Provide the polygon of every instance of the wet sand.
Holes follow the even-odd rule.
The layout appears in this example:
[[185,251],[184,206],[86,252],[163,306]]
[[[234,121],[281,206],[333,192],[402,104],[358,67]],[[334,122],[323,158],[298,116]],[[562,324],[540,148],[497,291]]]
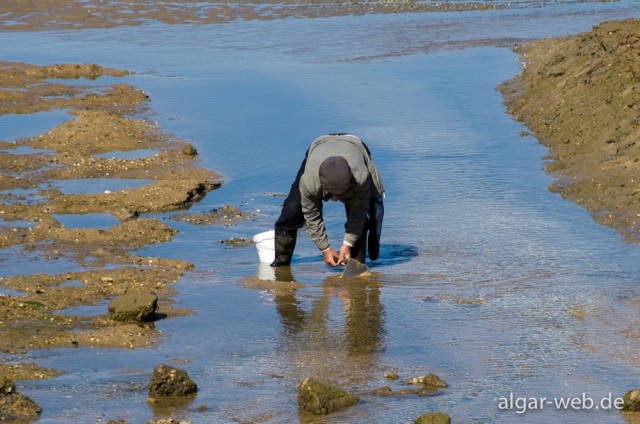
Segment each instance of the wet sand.
[[111,28],[119,26],[135,26],[154,21],[169,24],[210,24],[230,22],[237,20],[267,20],[282,19],[294,17],[305,18],[415,12],[436,12],[507,9],[513,7],[517,7],[517,3],[488,4],[480,2],[449,2],[427,3],[412,1],[385,0],[381,2],[372,2],[325,0],[306,2],[299,0],[273,1],[254,3],[248,0],[241,0],[233,3],[208,1],[194,2],[182,0],[168,3],[133,0],[127,2],[92,0],[81,2],[61,2],[57,0],[18,0],[0,5],[0,14],[3,18],[0,28],[5,30],[20,31],[36,31],[60,29],[68,30],[90,28]]
[[622,22],[606,22],[594,27],[593,31],[568,37],[537,41],[514,49],[521,57],[524,69],[522,74],[498,87],[505,97],[508,112],[531,129],[540,142],[549,147],[547,170],[556,177],[556,182],[548,188],[585,207],[599,223],[615,228],[623,235],[627,243],[640,243],[640,185],[638,174],[640,158],[640,113],[640,19],[630,19]]

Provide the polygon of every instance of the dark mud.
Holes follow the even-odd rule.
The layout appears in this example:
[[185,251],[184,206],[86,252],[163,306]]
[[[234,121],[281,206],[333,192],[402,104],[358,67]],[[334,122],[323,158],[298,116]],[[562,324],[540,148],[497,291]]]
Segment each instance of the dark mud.
[[548,188],[588,209],[599,223],[615,228],[622,234],[627,242],[640,242],[640,185],[638,174],[640,165],[640,19],[631,19],[621,22],[606,22],[594,27],[592,31],[568,37],[544,40],[513,48],[522,55],[523,73],[498,87],[505,97],[509,113],[529,127],[538,140],[549,148],[547,169],[556,177],[556,182]]
[[[153,323],[142,325],[119,323],[108,316],[106,307],[92,316],[80,316],[63,310],[81,306],[98,306],[117,295],[155,292],[160,298],[156,319],[192,313],[186,310],[170,308],[176,291],[172,287],[193,264],[177,260],[142,257],[131,253],[140,247],[155,243],[169,242],[178,231],[155,218],[140,218],[141,213],[185,210],[221,184],[218,173],[196,166],[196,151],[187,143],[163,132],[144,116],[149,98],[144,92],[127,84],[105,85],[83,85],[81,79],[89,81],[104,75],[117,77],[126,76],[129,72],[92,65],[69,64],[46,66],[0,62],[0,114],[27,114],[55,109],[66,109],[72,118],[47,132],[34,137],[0,142],[0,193],[0,249],[15,248],[17,254],[32,254],[46,261],[69,259],[89,269],[84,272],[14,276],[0,279],[0,286],[26,294],[18,297],[0,296],[0,353],[25,353],[30,349],[88,346],[137,348],[157,344],[164,336],[154,329]],[[147,184],[133,188],[84,194],[65,194],[54,185],[63,180],[92,180],[100,181],[140,181]],[[66,228],[53,215],[111,214],[121,222],[108,228]],[[0,365],[0,370],[13,379],[52,378],[57,372],[30,364]],[[108,159],[97,156],[114,151],[130,152],[139,149],[153,149],[158,154],[138,159]],[[38,194],[38,202],[28,201],[25,189]],[[34,153],[22,154],[25,148],[37,149]],[[79,80],[73,85],[63,84],[64,80]],[[29,226],[12,225],[27,221]],[[70,280],[78,284],[65,285]]]

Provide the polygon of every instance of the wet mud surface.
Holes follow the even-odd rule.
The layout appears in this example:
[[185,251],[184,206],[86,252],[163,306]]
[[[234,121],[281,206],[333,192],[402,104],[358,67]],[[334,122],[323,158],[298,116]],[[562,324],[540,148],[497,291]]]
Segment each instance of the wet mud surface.
[[34,0],[18,0],[0,5],[0,14],[4,21],[0,26],[2,30],[24,31],[62,29],[107,28],[122,26],[135,26],[154,21],[170,24],[209,24],[229,22],[240,20],[269,20],[295,17],[304,18],[312,18],[369,14],[485,10],[505,9],[516,6],[517,2],[494,4],[470,1],[466,2],[446,2],[393,1],[371,2],[325,0],[308,2],[297,0],[289,0],[281,2],[272,1],[256,3],[247,0],[231,3],[208,1],[194,3],[189,1],[165,2],[149,2],[144,0],[122,1],[103,1],[93,0],[79,3],[75,2],[60,4],[59,0],[38,1]]
[[[225,226],[229,226],[234,223],[249,220],[255,215],[248,212],[244,212],[233,206],[226,206],[206,212],[196,213],[182,213],[169,216],[164,219],[167,219],[182,222],[194,225],[205,225],[220,224]],[[228,239],[226,244],[246,244],[247,240],[239,239]]]
[[[0,279],[0,287],[22,295],[0,295],[0,324],[3,336],[0,340],[0,353],[19,354],[34,349],[81,346],[133,348],[157,344],[164,336],[152,325],[121,324],[109,319],[104,302],[119,294],[153,292],[161,298],[156,319],[191,314],[188,310],[171,307],[176,290],[172,287],[193,264],[185,261],[137,256],[133,252],[143,246],[171,241],[178,231],[158,219],[139,217],[145,213],[169,212],[188,208],[221,184],[218,174],[195,165],[198,154],[191,145],[159,130],[155,123],[145,118],[148,96],[140,90],[127,84],[104,85],[82,84],[106,75],[115,77],[126,76],[129,72],[85,64],[38,66],[21,63],[1,62],[0,67],[0,114],[29,114],[56,109],[68,110],[71,119],[40,135],[0,143],[0,249],[12,249],[48,261],[69,260],[89,269],[85,272],[7,276]],[[109,214],[117,219],[116,224],[106,228],[67,228],[53,216],[91,216],[85,214]],[[8,366],[0,365],[0,370],[13,379],[50,378],[57,375],[55,371],[29,364]],[[96,189],[94,193],[64,193],[55,185],[68,180],[72,192],[76,181],[92,179],[116,187],[130,184],[132,188],[106,190]],[[127,152],[152,148],[155,155],[136,159],[121,159],[98,156],[114,151]],[[231,221],[246,214],[231,206],[233,215],[215,221]],[[96,308],[92,314],[78,313],[75,307]]]
[[521,57],[524,69],[522,74],[500,86],[500,91],[504,94],[509,113],[529,127],[540,142],[550,148],[548,169],[558,180],[548,188],[586,208],[599,223],[615,228],[622,234],[627,242],[640,243],[640,184],[638,174],[640,160],[640,19],[606,22],[594,27],[593,31],[568,37],[537,41],[514,49]]

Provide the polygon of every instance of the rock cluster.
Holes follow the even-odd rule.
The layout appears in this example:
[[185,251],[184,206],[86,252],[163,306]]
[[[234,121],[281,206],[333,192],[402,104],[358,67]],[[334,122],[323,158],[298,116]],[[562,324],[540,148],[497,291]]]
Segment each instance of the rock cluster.
[[317,414],[327,414],[341,410],[347,407],[355,405],[360,401],[359,397],[348,393],[342,389],[326,385],[312,378],[308,377],[300,383],[298,394],[298,403],[300,407],[310,412]]
[[423,385],[427,387],[432,387],[445,388],[448,386],[446,382],[444,382],[441,378],[434,374],[430,374],[423,376],[415,377],[411,379],[406,380],[404,384],[411,385]]
[[153,376],[148,385],[148,393],[151,398],[162,396],[178,396],[185,395],[197,392],[197,386],[184,370],[179,369],[166,365],[162,364],[157,366],[154,370]]
[[0,375],[0,421],[11,420],[21,420],[37,418],[43,409],[30,398],[24,395],[17,393],[13,381],[3,375]]

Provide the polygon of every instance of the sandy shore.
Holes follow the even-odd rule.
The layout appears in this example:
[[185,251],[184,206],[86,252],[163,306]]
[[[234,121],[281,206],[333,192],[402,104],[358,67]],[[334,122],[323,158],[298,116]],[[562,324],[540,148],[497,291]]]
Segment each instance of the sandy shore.
[[622,234],[627,242],[640,243],[640,174],[640,19],[631,19],[621,22],[606,22],[594,27],[592,31],[568,37],[543,40],[514,48],[521,55],[524,69],[522,73],[499,87],[505,98],[509,113],[532,130],[534,136],[549,149],[547,170],[556,177],[556,182],[549,189],[585,207],[599,223],[615,228]]

